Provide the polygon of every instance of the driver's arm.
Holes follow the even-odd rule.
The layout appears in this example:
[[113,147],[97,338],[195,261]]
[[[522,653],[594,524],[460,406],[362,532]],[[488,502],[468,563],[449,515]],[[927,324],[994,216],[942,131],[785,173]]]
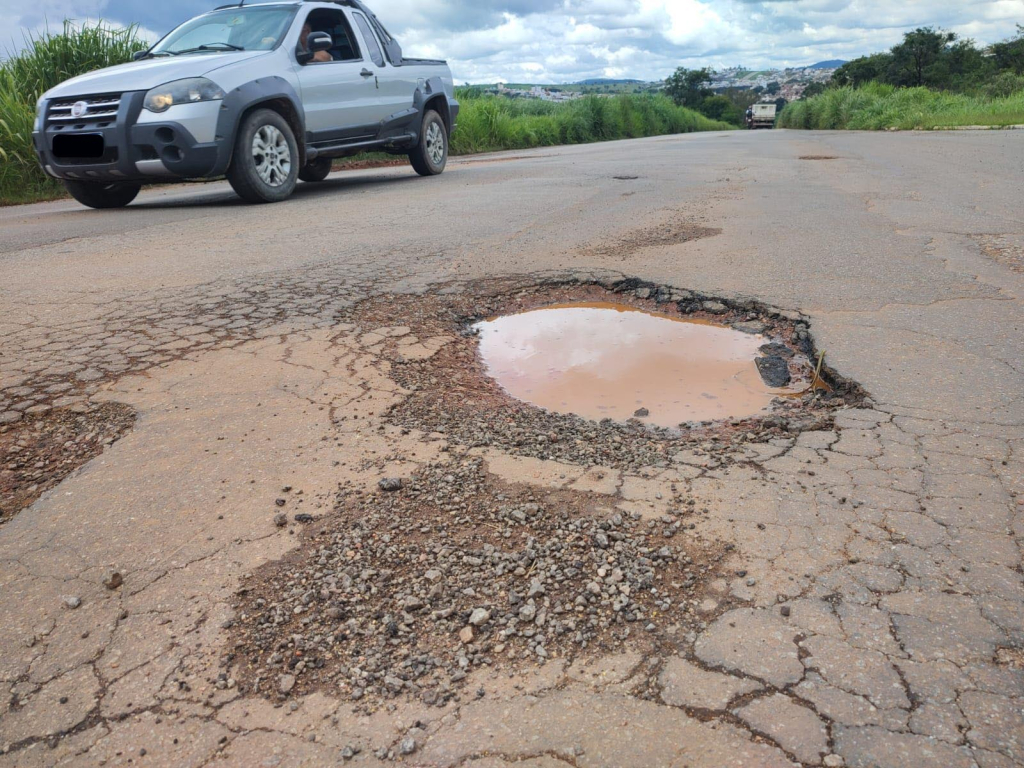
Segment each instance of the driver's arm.
[[331,55],[328,51],[317,51],[313,56],[312,61],[317,62],[329,62],[333,61],[333,57]]

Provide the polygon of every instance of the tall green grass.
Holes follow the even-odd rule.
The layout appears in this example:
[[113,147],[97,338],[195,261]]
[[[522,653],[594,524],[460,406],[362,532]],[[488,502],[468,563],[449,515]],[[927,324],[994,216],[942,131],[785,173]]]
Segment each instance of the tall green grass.
[[974,95],[929,90],[925,88],[903,88],[877,83],[869,83],[859,88],[845,87],[830,89],[814,97],[789,104],[780,115],[778,125],[785,128],[872,130],[901,129],[929,129],[972,125],[997,126],[1024,124],[1024,88],[1004,96]]
[[138,27],[114,28],[100,22],[93,25],[78,25],[66,19],[61,32],[26,36],[23,48],[17,52],[9,52],[0,65],[0,205],[57,197],[63,193],[63,187],[43,174],[38,166],[31,138],[36,102],[43,92],[69,78],[97,69],[129,61],[135,51],[147,48],[148,44],[138,38]]
[[694,111],[677,106],[666,96],[647,94],[621,94],[613,97],[589,96],[566,102],[549,102],[532,99],[509,99],[497,96],[470,97],[463,93],[456,93],[461,105],[457,130],[452,137],[451,152],[457,154],[591,142],[710,130],[728,130],[735,126],[711,120]]

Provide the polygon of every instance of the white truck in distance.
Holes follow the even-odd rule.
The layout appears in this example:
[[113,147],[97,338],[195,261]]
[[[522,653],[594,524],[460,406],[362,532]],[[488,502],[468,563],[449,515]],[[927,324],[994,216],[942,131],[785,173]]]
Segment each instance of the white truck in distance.
[[400,46],[361,0],[288,1],[225,6],[187,21],[129,63],[92,72],[61,83],[39,99],[33,138],[41,166],[48,175],[61,180],[76,200],[93,208],[123,207],[133,200],[144,183],[225,176],[240,196],[250,202],[277,202],[291,195],[298,180],[317,183],[329,175],[332,159],[371,149],[408,156],[414,169],[424,177],[441,173],[447,161],[449,139],[459,113],[450,70],[445,61],[404,58]]
[[766,128],[773,128],[775,123],[777,107],[775,103],[759,103],[751,106],[747,114],[747,125],[749,129]]

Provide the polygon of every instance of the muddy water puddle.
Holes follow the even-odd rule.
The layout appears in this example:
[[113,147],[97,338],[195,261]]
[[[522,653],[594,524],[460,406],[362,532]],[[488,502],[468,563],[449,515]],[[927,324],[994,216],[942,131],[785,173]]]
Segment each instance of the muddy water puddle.
[[666,316],[612,303],[593,302],[557,305],[478,322],[480,353],[488,372],[510,396],[553,412],[572,413],[593,420],[609,418],[620,422],[635,416],[648,423],[671,428],[685,422],[751,417],[765,410],[774,398],[792,391],[766,387],[754,362],[766,338],[697,320]]

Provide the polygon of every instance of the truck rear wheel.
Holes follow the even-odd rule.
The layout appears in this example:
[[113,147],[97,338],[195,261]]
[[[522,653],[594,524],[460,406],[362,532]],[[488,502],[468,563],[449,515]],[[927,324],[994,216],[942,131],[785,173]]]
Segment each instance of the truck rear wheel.
[[297,183],[299,155],[297,142],[290,126],[281,114],[269,109],[258,109],[246,117],[239,126],[232,159],[226,174],[229,182],[238,195],[250,203],[269,203],[284,200],[292,194]]
[[448,133],[444,122],[439,114],[433,110],[428,110],[424,116],[418,143],[409,155],[412,166],[417,173],[422,176],[436,175],[442,173],[446,165],[448,153]]
[[330,173],[332,168],[332,162],[331,158],[320,158],[309,163],[301,169],[298,174],[298,178],[302,181],[307,182],[319,182],[325,180]]
[[96,209],[105,209],[125,207],[135,199],[141,189],[141,185],[135,184],[113,184],[64,180],[63,184],[71,196],[83,205]]

